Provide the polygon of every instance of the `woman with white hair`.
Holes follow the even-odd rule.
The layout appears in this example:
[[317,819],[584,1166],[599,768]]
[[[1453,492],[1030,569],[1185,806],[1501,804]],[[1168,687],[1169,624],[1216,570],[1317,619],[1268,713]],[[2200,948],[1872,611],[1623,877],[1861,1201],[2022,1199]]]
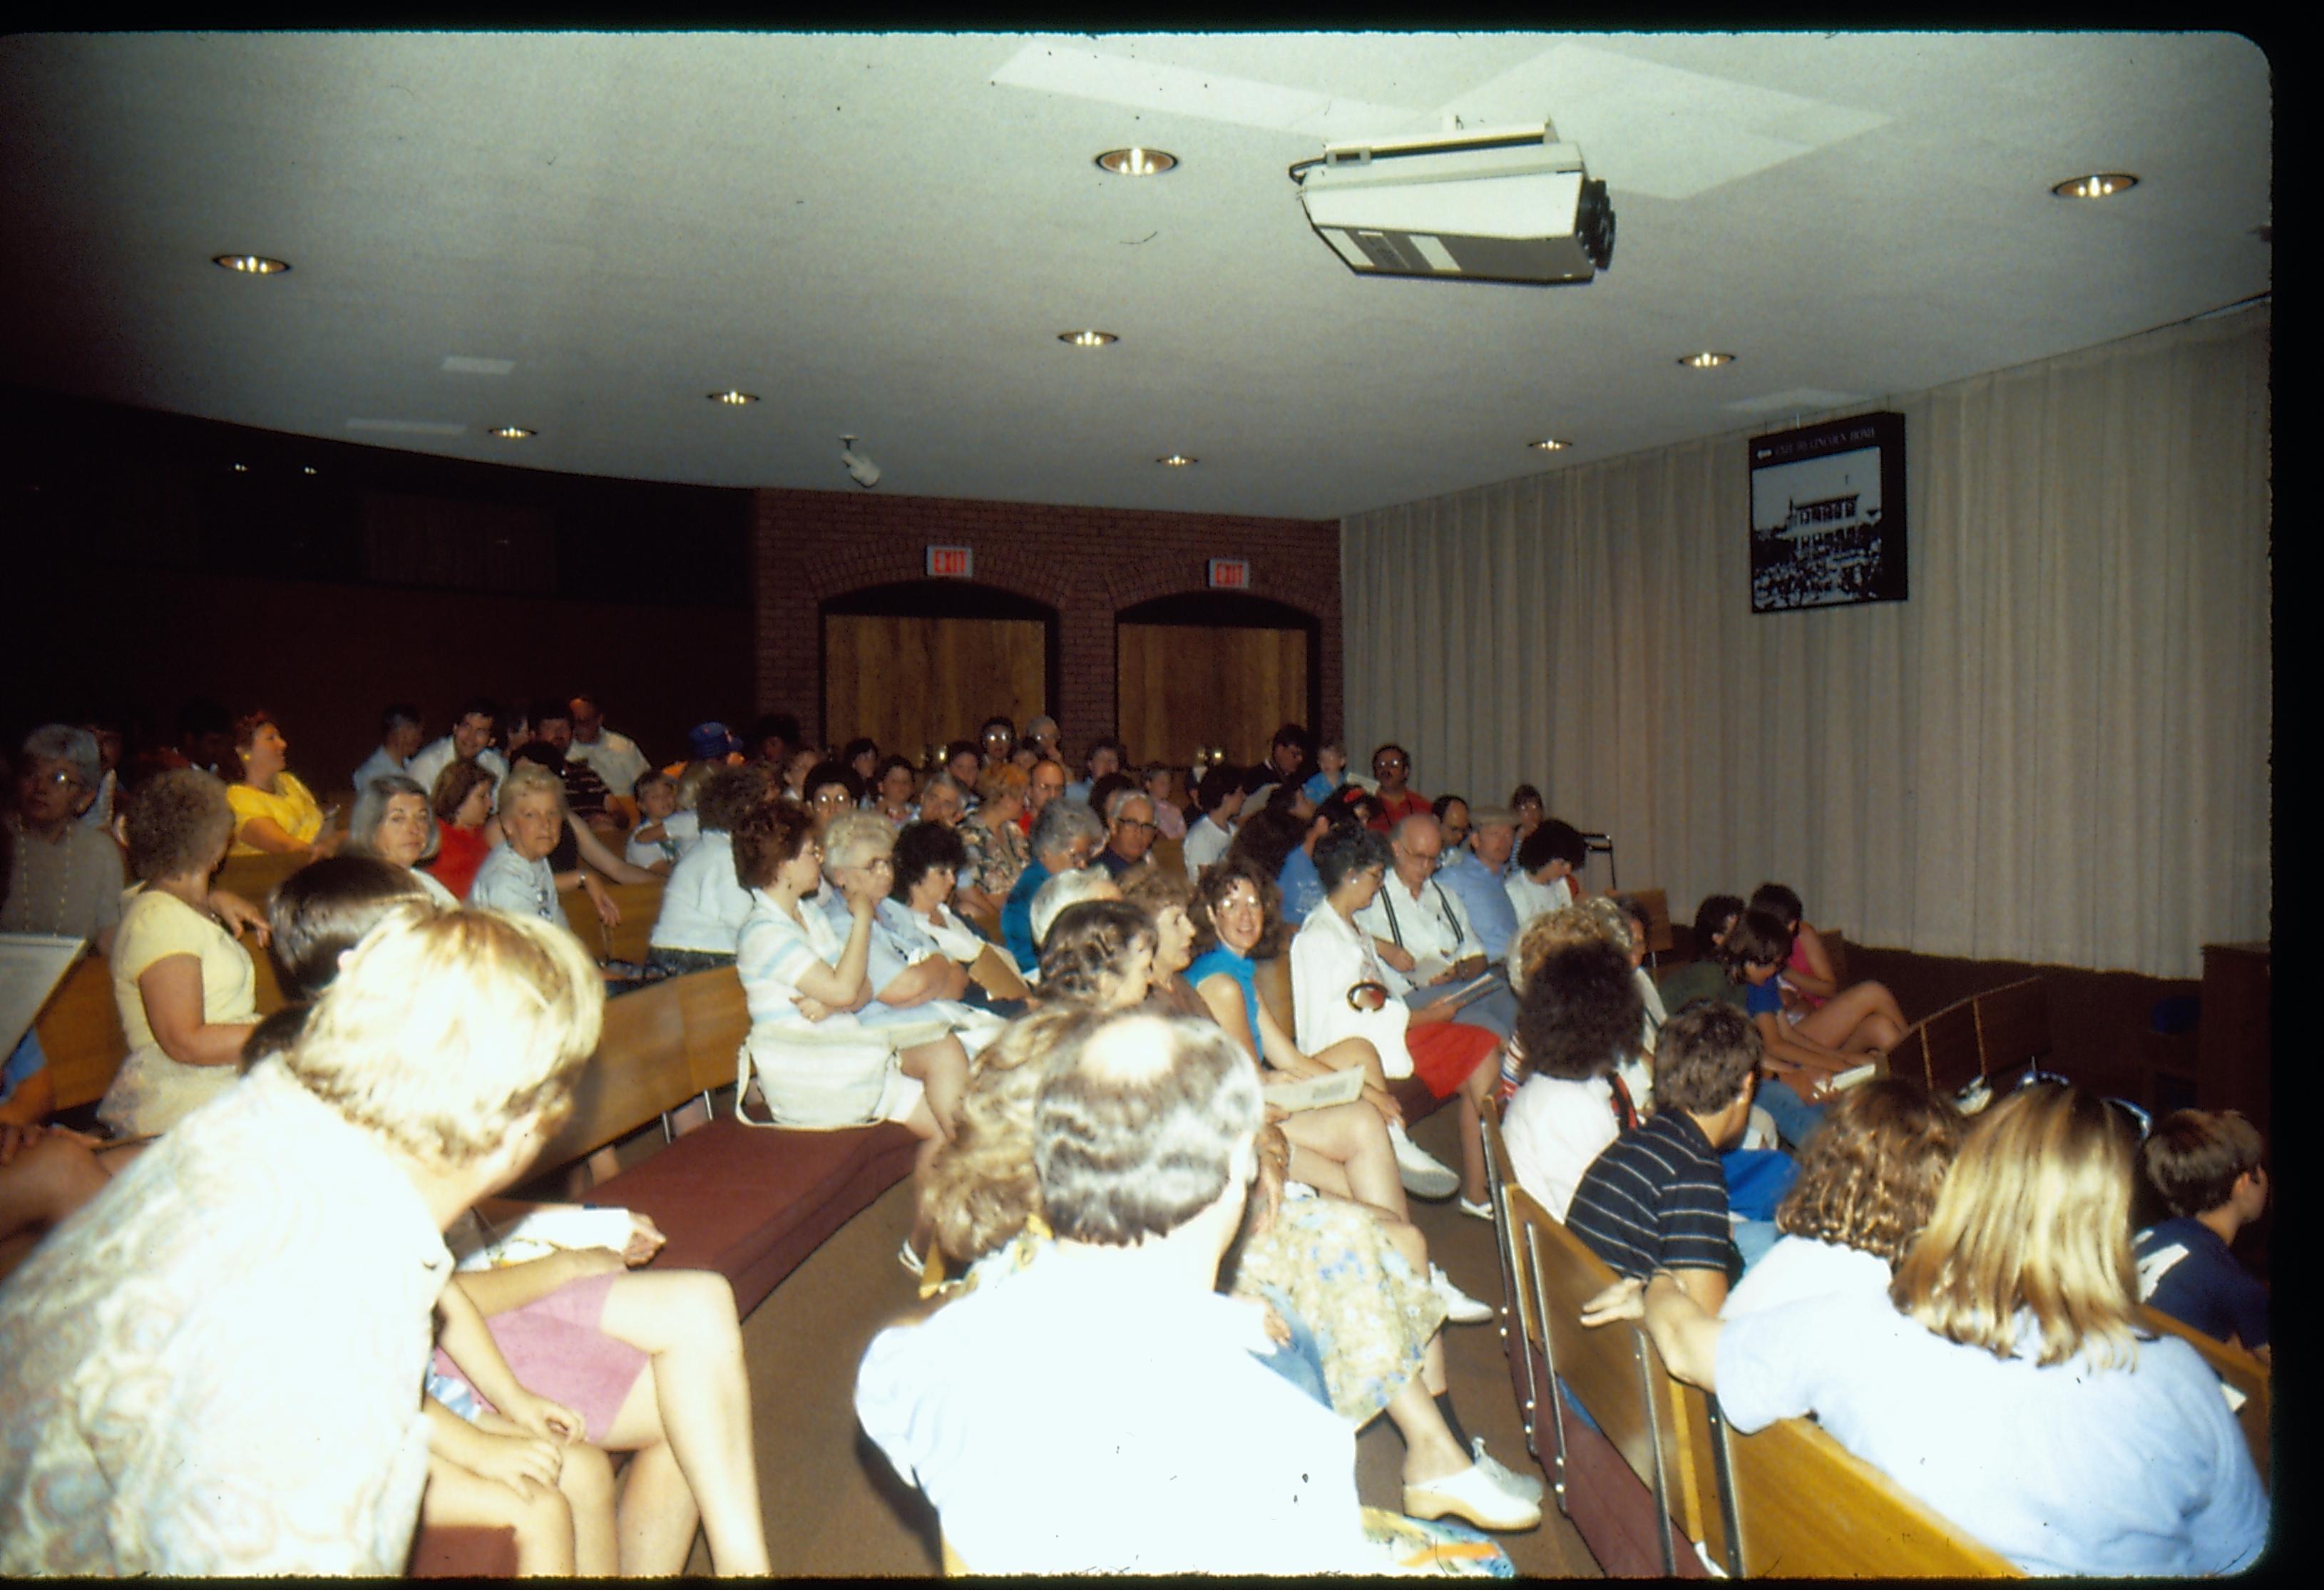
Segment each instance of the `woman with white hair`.
[[1721,1322],[1660,1272],[1644,1284],[1628,1278],[1585,1304],[1582,1323],[1640,1318],[1674,1374],[1716,1393],[1729,1424],[1747,1434],[1781,1418],[1813,1414],[1825,1431],[2031,1576],[2233,1574],[2251,1566],[2266,1543],[2269,1509],[2250,1454],[2209,1369],[2185,1341],[2150,1336],[2141,1323],[2130,1237],[2133,1153],[2126,1129],[2103,1098],[2079,1089],[2043,1084],[2011,1094],[1972,1125],[1921,1232],[1905,1245],[1886,1291],[1814,1296]]
[[374,857],[410,870],[438,906],[448,908],[458,903],[449,890],[419,864],[434,854],[438,847],[438,832],[427,794],[414,778],[394,773],[373,778],[358,794],[342,853]]
[[120,850],[107,833],[73,821],[79,800],[96,787],[101,773],[96,738],[86,731],[53,722],[37,729],[22,742],[13,807],[6,819],[14,859],[0,910],[0,932],[41,933],[89,940],[106,953],[122,914],[123,869]]

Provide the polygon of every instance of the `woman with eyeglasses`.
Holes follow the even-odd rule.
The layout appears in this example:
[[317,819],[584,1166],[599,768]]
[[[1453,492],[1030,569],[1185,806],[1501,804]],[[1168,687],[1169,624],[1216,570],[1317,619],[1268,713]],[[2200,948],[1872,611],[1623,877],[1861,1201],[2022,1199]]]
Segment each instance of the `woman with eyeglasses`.
[[[1370,935],[1353,919],[1379,894],[1391,857],[1388,840],[1366,827],[1334,826],[1317,841],[1313,859],[1326,895],[1323,905],[1311,912],[1294,940],[1291,951],[1296,1047],[1308,1057],[1354,1053],[1342,1040],[1363,1037],[1374,1053],[1365,1064],[1368,1083],[1385,1091],[1389,1079],[1417,1075],[1435,1098],[1458,1098],[1463,1163],[1460,1175],[1462,1212],[1490,1219],[1481,1132],[1482,1110],[1496,1081],[1499,1039],[1491,1032],[1451,1019],[1442,1005],[1417,1009],[1389,995],[1387,976]],[[1409,1172],[1434,1161],[1414,1145],[1397,1143],[1399,1163]]]
[[2097,1094],[2043,1083],[1999,1100],[1971,1126],[1922,1231],[1905,1245],[1885,1292],[1812,1297],[1722,1322],[1663,1274],[1623,1281],[1584,1305],[1584,1325],[1640,1318],[1674,1374],[1717,1393],[1727,1421],[1747,1434],[1781,1418],[1812,1414],[1841,1444],[2031,1576],[2233,1574],[2251,1566],[2267,1541],[2268,1502],[2215,1374],[2187,1343],[2143,1328],[2129,1233],[2133,1134]]

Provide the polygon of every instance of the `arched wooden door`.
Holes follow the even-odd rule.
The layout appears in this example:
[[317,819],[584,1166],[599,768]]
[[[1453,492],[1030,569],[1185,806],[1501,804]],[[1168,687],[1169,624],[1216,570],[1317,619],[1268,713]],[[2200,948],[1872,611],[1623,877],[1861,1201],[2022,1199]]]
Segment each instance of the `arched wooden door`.
[[1054,609],[1016,593],[958,581],[923,581],[869,588],[827,601],[821,608],[825,737],[835,744],[862,735],[916,761],[950,740],[974,737],[982,720],[1000,712],[1019,723],[1048,711],[1056,666],[1057,617]]
[[1240,593],[1198,593],[1141,603],[1117,612],[1117,723],[1133,762],[1161,760],[1185,767],[1200,747],[1223,747],[1231,761],[1249,766],[1265,760],[1275,731],[1286,721],[1315,726],[1320,714],[1320,621],[1286,604]]

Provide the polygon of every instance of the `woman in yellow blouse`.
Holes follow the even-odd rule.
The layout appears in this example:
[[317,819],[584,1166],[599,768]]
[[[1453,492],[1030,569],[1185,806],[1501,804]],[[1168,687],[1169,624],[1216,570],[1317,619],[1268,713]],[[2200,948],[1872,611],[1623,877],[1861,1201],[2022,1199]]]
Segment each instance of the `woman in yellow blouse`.
[[230,785],[226,794],[236,821],[231,855],[240,857],[266,853],[290,854],[308,860],[334,853],[342,836],[336,829],[336,809],[327,813],[303,783],[287,770],[287,743],[270,713],[261,711],[245,714],[235,721],[234,740],[244,768],[242,781]]

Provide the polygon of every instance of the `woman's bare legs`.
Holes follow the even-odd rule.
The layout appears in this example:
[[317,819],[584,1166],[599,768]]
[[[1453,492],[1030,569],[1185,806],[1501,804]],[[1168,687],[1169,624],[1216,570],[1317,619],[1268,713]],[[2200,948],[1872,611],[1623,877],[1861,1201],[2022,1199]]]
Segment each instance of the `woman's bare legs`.
[[[23,1146],[0,1172],[0,1240],[26,1229],[49,1227],[68,1217],[108,1183],[107,1168],[89,1148],[69,1137],[44,1134]],[[124,1148],[106,1157],[118,1158],[136,1153]]]
[[616,1533],[615,1489],[611,1460],[604,1450],[593,1445],[580,1444],[565,1448],[557,1488],[566,1497],[571,1515],[573,1573],[582,1577],[610,1577],[618,1574],[620,1567]]
[[938,1041],[899,1051],[899,1056],[904,1073],[922,1082],[932,1115],[947,1140],[952,1136],[959,1102],[968,1084],[969,1060],[956,1035],[948,1034]]
[[[1384,1118],[1369,1103],[1356,1102],[1292,1114],[1280,1124],[1296,1153],[1293,1174],[1301,1181],[1311,1181],[1298,1172],[1296,1157],[1302,1150],[1343,1167],[1345,1184],[1356,1199],[1382,1209],[1402,1220],[1409,1211]],[[1339,1189],[1311,1181],[1322,1190],[1337,1192]]]
[[1462,1198],[1471,1203],[1487,1203],[1489,1194],[1481,1131],[1483,1115],[1499,1076],[1501,1048],[1497,1044],[1462,1081],[1457,1091],[1462,1153]]
[[558,1488],[535,1485],[531,1497],[521,1496],[507,1485],[447,1461],[431,1457],[420,1514],[424,1522],[446,1526],[510,1527],[514,1530],[518,1576],[572,1576],[576,1571],[572,1504]]
[[1874,980],[1851,985],[1794,1024],[1799,1034],[1826,1047],[1854,1054],[1871,1049],[1888,1051],[1901,1037],[1905,1026],[1899,1006],[1885,986]]
[[622,1275],[608,1291],[600,1329],[651,1355],[650,1365],[617,1413],[604,1445],[638,1452],[620,1515],[622,1570],[672,1573],[680,1569],[694,1530],[689,1518],[673,1566],[654,1567],[644,1558],[668,1563],[669,1521],[652,1514],[670,1499],[668,1468],[673,1462],[700,1515],[715,1571],[724,1576],[770,1572],[755,1466],[747,1377],[732,1290],[715,1272],[681,1272]]

